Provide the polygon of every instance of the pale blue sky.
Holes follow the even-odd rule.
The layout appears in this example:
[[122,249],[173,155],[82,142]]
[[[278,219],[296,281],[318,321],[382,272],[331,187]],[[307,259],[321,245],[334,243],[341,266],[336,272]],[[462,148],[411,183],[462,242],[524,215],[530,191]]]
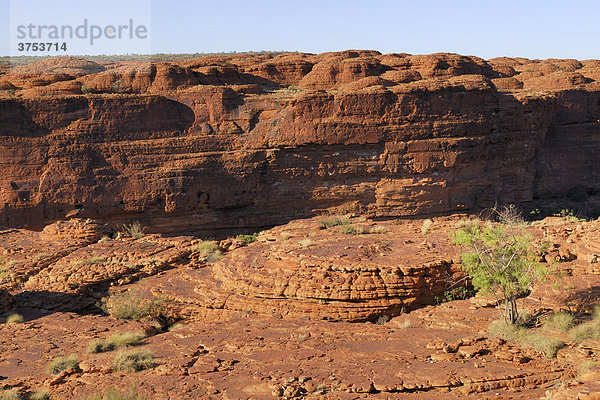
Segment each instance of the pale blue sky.
[[[470,0],[438,1],[430,0],[397,1],[387,0],[206,0],[194,1],[172,0],[144,0],[151,12],[151,48],[153,53],[182,53],[236,51],[281,50],[319,52],[349,49],[374,49],[383,52],[404,52],[418,54],[437,52],[453,52],[489,58],[499,56],[521,56],[531,58],[600,58],[600,1],[511,0],[500,1]],[[44,10],[52,10],[58,20],[66,16],[78,18],[80,11],[73,11],[74,4],[86,3],[94,6],[94,11],[85,15],[110,19],[115,16],[136,18],[135,11],[123,11],[126,0],[116,1],[46,0]],[[0,0],[4,11],[0,17],[0,53],[7,54],[10,34],[8,24],[9,0]],[[21,4],[35,0],[11,0]]]

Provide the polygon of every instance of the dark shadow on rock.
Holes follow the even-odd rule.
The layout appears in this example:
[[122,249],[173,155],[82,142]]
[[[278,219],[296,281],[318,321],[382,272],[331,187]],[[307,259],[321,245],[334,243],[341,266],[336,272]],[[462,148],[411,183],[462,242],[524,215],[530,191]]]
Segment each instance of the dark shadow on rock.
[[566,304],[574,308],[579,314],[588,313],[592,312],[593,307],[597,304],[600,304],[600,285],[596,285],[589,288],[577,290],[570,294],[565,298],[565,304]]
[[105,314],[98,305],[99,300],[107,294],[104,292],[95,292],[93,296],[77,293],[71,293],[55,292],[42,290],[40,291],[25,291],[18,293],[13,296],[15,305],[19,308],[30,308],[44,312],[73,312],[81,315],[98,314]]

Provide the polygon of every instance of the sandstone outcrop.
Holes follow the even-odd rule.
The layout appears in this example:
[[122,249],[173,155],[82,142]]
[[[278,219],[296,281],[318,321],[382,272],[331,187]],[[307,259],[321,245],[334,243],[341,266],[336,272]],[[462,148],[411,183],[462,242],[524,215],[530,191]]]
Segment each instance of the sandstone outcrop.
[[227,230],[275,225],[326,211],[356,211],[371,217],[419,215],[478,209],[498,203],[519,203],[565,196],[580,187],[593,194],[597,192],[600,172],[594,156],[598,150],[600,61],[503,59],[488,60],[453,54],[413,55],[380,53],[373,51],[347,51],[314,55],[298,53],[216,56],[173,62],[120,62],[100,63],[70,58],[51,59],[2,71],[0,78],[0,195],[1,225],[38,229],[69,214],[118,224],[140,219],[154,232],[201,232],[220,236]]

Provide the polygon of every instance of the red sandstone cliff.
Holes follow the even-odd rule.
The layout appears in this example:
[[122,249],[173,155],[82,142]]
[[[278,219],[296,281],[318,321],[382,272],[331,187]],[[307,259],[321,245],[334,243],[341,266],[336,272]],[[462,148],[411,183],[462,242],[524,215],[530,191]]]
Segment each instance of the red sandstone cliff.
[[327,209],[355,211],[371,217],[441,213],[489,206],[495,203],[523,202],[565,195],[577,187],[600,189],[600,169],[595,154],[600,145],[600,61],[499,59],[488,60],[451,54],[419,56],[348,50],[340,53],[205,57],[173,63],[97,63],[70,58],[50,59],[12,69],[0,76],[0,225],[39,227],[72,213],[117,222],[139,219],[156,231],[203,231],[277,224]]

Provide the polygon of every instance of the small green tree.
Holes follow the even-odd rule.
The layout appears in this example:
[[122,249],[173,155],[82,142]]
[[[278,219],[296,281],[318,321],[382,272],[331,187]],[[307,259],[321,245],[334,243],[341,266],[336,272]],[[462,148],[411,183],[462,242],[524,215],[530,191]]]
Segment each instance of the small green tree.
[[531,235],[520,232],[515,228],[510,229],[505,226],[496,226],[488,225],[482,228],[476,224],[470,224],[457,231],[453,238],[454,244],[464,247],[466,251],[462,255],[462,267],[472,281],[474,288],[485,293],[493,293],[499,305],[504,300],[504,312],[499,308],[505,322],[513,324],[517,322],[519,315],[516,301],[518,296],[528,290],[535,281],[541,279],[547,274],[547,270],[538,261],[538,257],[533,249]]

